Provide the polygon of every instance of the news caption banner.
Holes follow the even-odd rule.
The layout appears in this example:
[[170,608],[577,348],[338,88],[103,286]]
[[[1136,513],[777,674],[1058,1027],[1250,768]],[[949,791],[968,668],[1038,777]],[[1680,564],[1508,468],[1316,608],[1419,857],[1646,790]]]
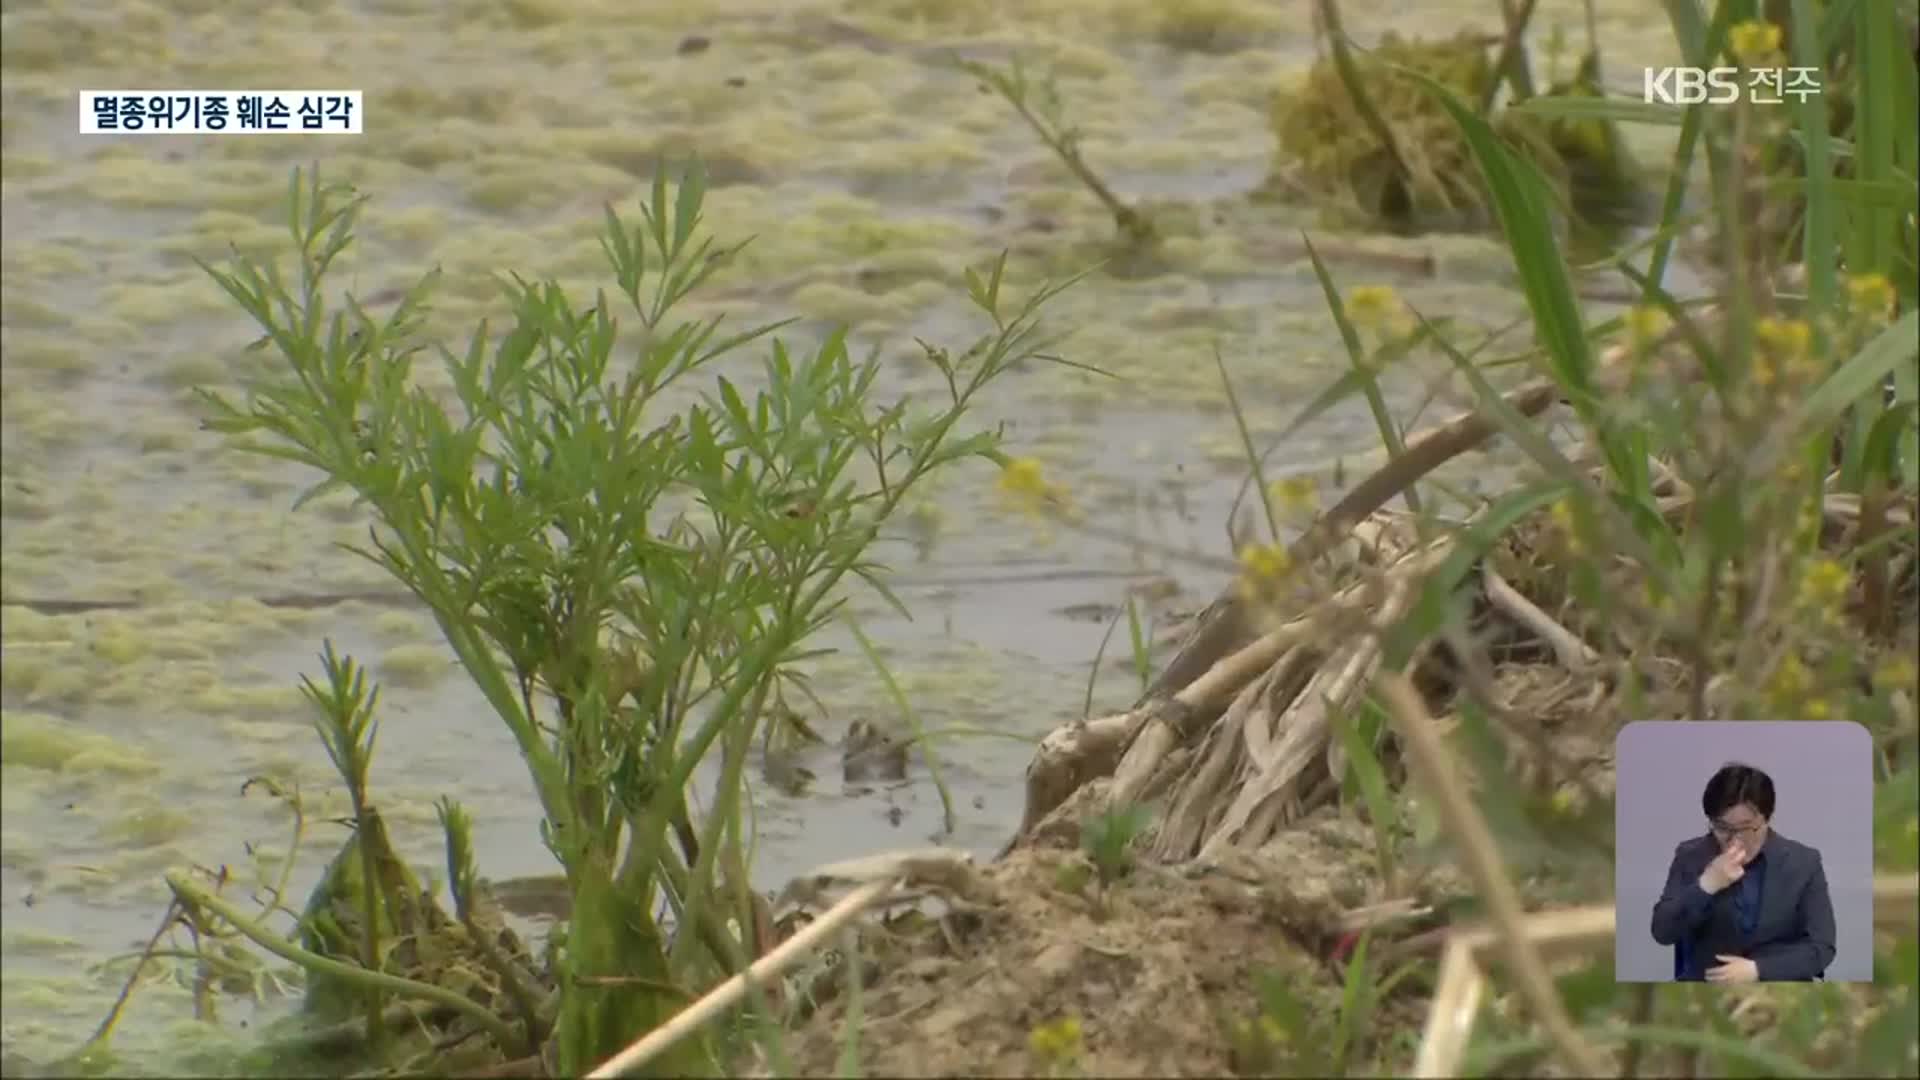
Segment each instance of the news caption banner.
[[310,134],[363,135],[363,91],[356,90],[81,90],[78,105],[79,133],[83,135],[223,135]]
[[1643,101],[1662,105],[1731,104],[1740,99],[1744,77],[1749,101],[1759,104],[1780,104],[1788,97],[1800,102],[1820,93],[1819,69],[1810,67],[1768,68],[1749,70],[1731,67],[1648,67],[1643,70]]

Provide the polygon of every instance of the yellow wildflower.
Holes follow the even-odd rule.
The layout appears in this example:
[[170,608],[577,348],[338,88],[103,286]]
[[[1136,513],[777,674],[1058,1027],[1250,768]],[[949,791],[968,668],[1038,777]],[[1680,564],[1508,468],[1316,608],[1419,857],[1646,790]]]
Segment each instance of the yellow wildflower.
[[1814,698],[1804,703],[1800,709],[1806,720],[1826,720],[1832,717],[1832,707],[1825,698]]
[[1249,577],[1260,580],[1275,580],[1284,575],[1290,567],[1290,557],[1286,549],[1278,544],[1249,544],[1241,550],[1240,559],[1243,569]]
[[1077,1056],[1081,1050],[1082,1030],[1078,1018],[1069,1016],[1049,1024],[1038,1025],[1030,1034],[1030,1048],[1037,1057],[1055,1062],[1064,1062]]
[[1807,355],[1811,340],[1811,327],[1803,320],[1785,320],[1773,317],[1765,317],[1760,320],[1755,328],[1756,338],[1762,347],[1779,359],[1790,361]]
[[1012,495],[1031,497],[1044,497],[1051,489],[1044,477],[1041,465],[1036,458],[1016,458],[1008,461],[1002,471],[998,485],[1002,491]]
[[1554,502],[1550,509],[1550,516],[1553,523],[1561,530],[1571,532],[1575,524],[1574,510],[1572,504],[1568,499],[1562,498]]
[[1550,520],[1568,554],[1578,555],[1584,551],[1584,544],[1577,531],[1577,519],[1573,503],[1569,499],[1563,498],[1554,502],[1549,509]]
[[1857,315],[1874,319],[1882,319],[1892,316],[1897,297],[1893,285],[1885,275],[1878,273],[1869,273],[1850,277],[1847,283],[1850,305]]
[[1374,329],[1383,327],[1400,315],[1402,306],[1401,301],[1396,292],[1389,286],[1357,286],[1350,290],[1345,305],[1347,315],[1356,327]]
[[[1069,500],[1065,490],[1047,479],[1038,460],[1031,458],[1012,458],[1004,464],[996,486],[1011,508],[1025,515],[1045,521],[1056,518],[1072,521],[1080,520],[1080,511]],[[1042,542],[1052,542],[1049,536]]]
[[1273,1016],[1262,1013],[1258,1022],[1260,1032],[1269,1044],[1276,1047],[1285,1046],[1291,1041],[1288,1032]]
[[1651,348],[1670,328],[1670,320],[1665,311],[1657,307],[1647,306],[1636,306],[1627,313],[1624,319],[1630,342],[1637,351]]
[[1776,699],[1789,700],[1796,699],[1811,686],[1811,676],[1804,663],[1796,656],[1788,656],[1778,666],[1768,684],[1768,690]]
[[1250,601],[1257,600],[1263,592],[1283,579],[1291,566],[1291,559],[1284,546],[1277,544],[1248,544],[1240,550],[1239,559],[1243,572],[1239,582],[1241,595]]
[[1852,581],[1851,575],[1847,568],[1834,560],[1824,558],[1815,561],[1809,566],[1801,582],[1801,597],[1810,606],[1825,608],[1835,605],[1849,593]]
[[1764,67],[1777,56],[1782,42],[1782,32],[1779,26],[1763,20],[1748,20],[1731,27],[1728,34],[1729,50],[1733,57],[1750,68]]

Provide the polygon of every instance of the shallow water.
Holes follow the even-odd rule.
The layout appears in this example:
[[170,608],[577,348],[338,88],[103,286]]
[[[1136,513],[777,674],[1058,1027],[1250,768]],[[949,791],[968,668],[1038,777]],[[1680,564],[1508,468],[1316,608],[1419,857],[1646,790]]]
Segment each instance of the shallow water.
[[[284,851],[289,818],[241,783],[264,772],[301,781],[316,820],[340,812],[341,797],[294,687],[326,637],[387,681],[374,790],[409,857],[440,864],[431,800],[451,794],[475,815],[483,872],[498,879],[552,871],[518,755],[415,610],[358,603],[312,611],[268,609],[250,596],[384,589],[379,572],[333,546],[364,536],[364,521],[342,498],[288,511],[311,477],[236,455],[198,428],[189,386],[232,386],[260,364],[245,324],[191,260],[282,246],[286,172],[310,160],[373,197],[337,283],[379,298],[436,263],[447,271],[434,322],[451,343],[497,306],[488,272],[557,276],[582,300],[602,282],[598,206],[635,210],[657,156],[699,152],[715,171],[706,220],[721,239],[757,239],[690,315],[725,309],[738,325],[801,314],[787,340],[801,347],[839,320],[890,357],[887,394],[931,387],[912,338],[962,347],[983,329],[964,304],[958,271],[1011,247],[1010,289],[1097,260],[1112,225],[997,98],[935,61],[939,50],[1052,60],[1089,157],[1126,197],[1209,201],[1156,277],[1093,276],[1053,304],[1050,321],[1077,331],[1061,351],[1122,378],[1034,365],[988,390],[979,423],[1006,422],[1012,452],[1035,455],[1110,527],[1220,557],[1240,458],[1210,355],[1218,342],[1262,445],[1345,363],[1297,239],[1307,215],[1244,203],[1272,154],[1263,111],[1272,87],[1311,57],[1305,3],[1144,0],[854,0],[801,4],[730,0],[667,4],[305,0],[241,22],[206,0],[8,3],[4,16],[4,252],[0,256],[0,514],[4,514],[4,816],[0,818],[1,993],[6,1050],[42,1061],[84,1040],[118,988],[102,961],[139,946],[163,910],[167,866],[248,864],[247,850]],[[888,542],[912,623],[861,597],[855,605],[929,727],[988,728],[1020,738],[955,737],[938,743],[961,818],[950,843],[991,851],[1018,820],[1028,741],[1079,712],[1103,626],[1062,610],[1122,600],[1128,585],[1172,574],[1183,587],[1160,611],[1199,607],[1220,584],[1217,571],[1034,524],[998,507],[987,467],[970,465],[928,489],[930,543]],[[358,87],[369,100],[364,138],[81,139],[74,135],[76,89],[131,87]],[[902,788],[843,792],[832,748],[805,762],[821,779],[806,796],[758,792],[763,887],[825,861],[926,841],[940,831],[940,802],[922,766]],[[1423,309],[1492,329],[1521,313],[1489,237],[1329,238],[1341,284],[1389,283]],[[1302,430],[1270,467],[1357,480],[1375,441],[1364,407],[1344,407]],[[891,720],[889,700],[857,651],[817,666],[830,740],[855,719]],[[1355,34],[1497,24],[1493,4],[1344,4]],[[179,991],[143,991],[115,1044],[160,1069],[188,1010]],[[1655,3],[1602,4],[1601,34],[1615,54],[1652,62],[1671,53]],[[342,834],[313,827],[290,892],[302,897]],[[33,613],[22,600],[134,599],[138,607],[54,617]],[[1095,688],[1095,710],[1123,705],[1138,688],[1112,655]],[[1581,32],[1579,4],[1545,3],[1535,27]],[[1433,371],[1414,366],[1390,385],[1404,418]],[[1179,51],[1164,42],[1200,24],[1221,51]],[[751,382],[761,352],[724,369]]]

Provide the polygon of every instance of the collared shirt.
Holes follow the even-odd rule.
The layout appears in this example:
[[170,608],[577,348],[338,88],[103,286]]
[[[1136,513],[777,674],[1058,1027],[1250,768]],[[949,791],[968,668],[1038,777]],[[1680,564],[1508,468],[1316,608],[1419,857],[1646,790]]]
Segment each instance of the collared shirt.
[[1734,900],[1739,929],[1743,939],[1751,939],[1758,925],[1764,886],[1766,867],[1765,848],[1764,844],[1759,854],[1746,864],[1744,875],[1736,885]]
[[[1750,947],[1752,934],[1757,930],[1763,895],[1767,849],[1773,838],[1770,831],[1757,854],[1745,865],[1743,877],[1730,888],[1738,929],[1745,945]],[[1697,981],[1703,979],[1705,970],[1720,965],[1716,957],[1695,957],[1692,940],[1684,938],[1675,945],[1675,979],[1682,981]]]

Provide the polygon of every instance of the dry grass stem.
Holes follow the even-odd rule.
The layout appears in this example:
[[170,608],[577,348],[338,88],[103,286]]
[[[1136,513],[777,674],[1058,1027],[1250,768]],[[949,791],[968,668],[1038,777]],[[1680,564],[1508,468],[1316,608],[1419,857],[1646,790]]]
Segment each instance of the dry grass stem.
[[1502,576],[1489,560],[1482,565],[1486,596],[1495,607],[1527,628],[1549,644],[1562,665],[1573,671],[1582,671],[1597,661],[1598,654],[1581,639],[1524,596]]
[[869,907],[899,887],[902,879],[872,881],[858,888],[774,950],[588,1074],[589,1080],[603,1080],[628,1074],[654,1058],[743,999],[752,983],[769,984]]
[[1537,951],[1524,935],[1525,914],[1517,891],[1505,871],[1489,826],[1469,797],[1458,776],[1415,687],[1405,675],[1394,672],[1377,683],[1416,773],[1434,796],[1438,811],[1459,843],[1468,868],[1499,932],[1499,940],[1524,998],[1569,1067],[1579,1075],[1598,1076],[1605,1070],[1605,1061],[1576,1030]]

